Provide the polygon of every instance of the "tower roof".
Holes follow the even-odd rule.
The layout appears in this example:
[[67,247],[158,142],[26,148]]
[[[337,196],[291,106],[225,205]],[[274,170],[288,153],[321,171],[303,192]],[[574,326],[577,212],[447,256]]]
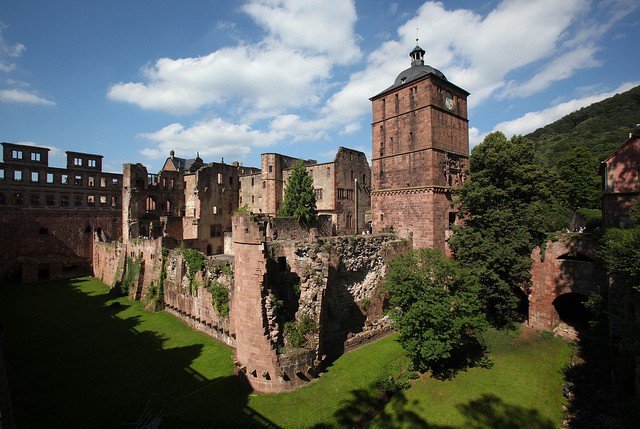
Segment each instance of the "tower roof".
[[[402,87],[429,75],[435,76],[440,79],[448,82],[446,76],[439,70],[429,65],[424,64],[424,57],[425,51],[418,45],[416,45],[409,55],[412,59],[410,67],[402,71],[396,78],[392,85],[371,98],[372,99],[396,89]],[[452,84],[449,81],[449,84],[457,88],[457,86]]]

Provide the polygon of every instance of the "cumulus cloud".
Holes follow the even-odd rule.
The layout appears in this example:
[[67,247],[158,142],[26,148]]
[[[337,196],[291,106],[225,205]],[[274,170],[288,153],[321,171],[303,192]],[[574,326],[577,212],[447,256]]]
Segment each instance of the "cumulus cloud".
[[360,58],[361,53],[356,43],[354,28],[356,17],[356,11],[353,2],[349,0],[328,1],[324,0],[306,0],[302,2],[298,0],[255,0],[246,4],[243,8],[248,14],[268,32],[269,37],[288,47],[317,54],[325,54],[332,58],[336,63],[348,63]]
[[227,104],[231,103],[252,120],[277,115],[285,110],[317,105],[323,96],[324,82],[329,78],[332,66],[355,60],[360,56],[353,29],[356,18],[353,2],[346,0],[334,0],[328,4],[326,0],[299,1],[253,0],[242,8],[267,31],[263,40],[251,46],[243,45],[223,48],[202,57],[176,59],[162,58],[141,70],[146,82],[122,82],[111,86],[107,95],[110,100],[132,103],[146,109],[161,110],[176,114],[192,113],[205,106]]
[[197,151],[204,157],[214,158],[220,156],[229,156],[239,158],[247,155],[253,148],[269,146],[280,140],[282,136],[276,132],[264,132],[253,129],[248,125],[230,123],[217,117],[212,119],[197,122],[190,127],[186,127],[180,123],[170,124],[155,132],[139,134],[140,137],[157,144],[155,148],[147,148],[141,151],[142,155],[149,158],[156,159],[168,156],[169,152],[173,150],[185,157],[194,157]]
[[55,102],[39,96],[37,94],[19,89],[0,89],[0,102],[7,103],[17,103],[28,104],[41,105],[52,106],[57,104]]
[[575,99],[561,103],[540,111],[530,112],[516,119],[499,123],[495,126],[494,130],[501,130],[505,135],[510,136],[521,134],[526,134],[553,122],[574,111],[610,97],[616,94],[627,91],[638,85],[640,82],[625,82],[616,89],[612,91],[600,93]]

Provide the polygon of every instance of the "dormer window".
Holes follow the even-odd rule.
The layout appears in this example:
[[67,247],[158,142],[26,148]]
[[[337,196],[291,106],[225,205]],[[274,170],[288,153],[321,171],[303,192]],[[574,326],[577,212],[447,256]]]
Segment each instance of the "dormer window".
[[95,168],[96,166],[96,160],[94,159],[89,159],[87,162],[88,167],[90,167]]
[[82,159],[77,157],[74,157],[73,160],[73,165],[76,166],[82,166]]
[[11,153],[11,157],[14,159],[23,159],[23,152],[20,150],[12,150]]
[[31,161],[37,161],[37,162],[41,161],[41,154],[39,153],[32,152],[31,155]]

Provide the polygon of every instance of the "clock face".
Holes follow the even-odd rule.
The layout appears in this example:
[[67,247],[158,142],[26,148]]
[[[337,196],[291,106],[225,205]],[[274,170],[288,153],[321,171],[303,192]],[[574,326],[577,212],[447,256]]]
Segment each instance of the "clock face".
[[444,95],[444,103],[446,108],[451,111],[454,107],[454,101],[452,96],[449,92],[445,92]]

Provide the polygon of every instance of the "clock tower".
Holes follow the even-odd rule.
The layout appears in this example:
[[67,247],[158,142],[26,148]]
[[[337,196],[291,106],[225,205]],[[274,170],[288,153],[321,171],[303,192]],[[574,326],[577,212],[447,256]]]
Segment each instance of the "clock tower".
[[398,75],[393,85],[371,98],[373,115],[372,128],[372,212],[374,233],[394,231],[405,237],[412,237],[414,248],[428,247],[445,249],[445,241],[456,216],[456,210],[452,205],[452,189],[462,183],[464,170],[468,164],[469,146],[467,108],[468,92],[448,81],[442,72],[424,63],[424,50],[417,45],[410,54],[411,66]]

